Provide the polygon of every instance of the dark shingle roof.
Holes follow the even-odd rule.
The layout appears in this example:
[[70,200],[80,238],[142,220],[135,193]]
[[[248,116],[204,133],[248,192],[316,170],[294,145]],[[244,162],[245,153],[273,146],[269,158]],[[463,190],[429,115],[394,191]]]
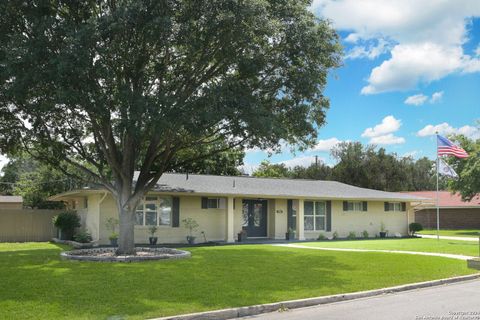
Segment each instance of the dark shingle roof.
[[337,199],[380,200],[395,200],[399,201],[416,200],[424,200],[425,198],[403,193],[399,193],[387,192],[357,187],[334,181],[309,180],[301,179],[259,178],[239,176],[221,176],[189,174],[187,179],[187,174],[164,173],[153,191],[164,192],[177,192],[194,193],[218,195],[250,195],[258,197],[273,197],[277,196],[284,197],[291,197]]

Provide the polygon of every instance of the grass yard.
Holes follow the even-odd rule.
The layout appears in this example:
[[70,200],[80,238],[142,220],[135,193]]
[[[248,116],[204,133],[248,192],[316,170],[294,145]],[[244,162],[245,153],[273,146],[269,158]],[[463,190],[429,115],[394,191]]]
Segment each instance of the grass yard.
[[[446,229],[444,230],[439,230],[440,237],[441,236],[450,236],[463,237],[467,237],[478,238],[480,234],[480,230],[478,229],[463,229],[465,230],[456,229],[452,230]],[[419,234],[430,235],[437,235],[437,230],[435,229],[426,229],[419,232],[418,231]]]
[[325,241],[306,243],[302,243],[301,245],[316,247],[335,248],[371,249],[388,250],[402,250],[407,251],[430,252],[444,253],[474,256],[478,256],[479,252],[479,245],[477,242],[473,242],[457,240],[443,240],[419,238],[409,238],[407,239],[386,239],[364,240],[340,241]]
[[379,253],[347,253],[257,245],[190,248],[192,259],[134,263],[106,263],[63,261],[59,257],[62,247],[49,243],[0,244],[0,319],[107,319],[140,319],[254,304],[364,290],[474,273],[474,270],[467,269],[464,261],[434,257]]

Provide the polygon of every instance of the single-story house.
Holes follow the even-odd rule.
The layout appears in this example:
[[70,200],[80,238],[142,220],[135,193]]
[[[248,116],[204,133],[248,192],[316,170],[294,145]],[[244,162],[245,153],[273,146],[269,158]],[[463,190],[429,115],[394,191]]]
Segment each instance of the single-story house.
[[0,209],[23,209],[23,200],[22,196],[9,196],[1,195],[0,198]]
[[[184,243],[188,232],[184,227],[182,220],[189,217],[195,219],[200,227],[195,235],[202,241],[204,236],[209,241],[234,242],[240,230],[245,230],[250,238],[285,239],[286,232],[291,229],[296,231],[296,239],[318,239],[320,234],[330,238],[335,232],[340,237],[346,237],[352,231],[359,237],[364,230],[372,237],[378,236],[382,223],[391,235],[408,235],[408,224],[414,220],[411,202],[423,201],[422,197],[408,194],[385,192],[357,187],[333,181],[269,178],[260,178],[240,176],[224,176],[165,173],[161,178],[155,188],[145,196],[136,213],[135,243],[148,243],[148,228],[152,225],[158,226],[159,243]],[[65,202],[80,213],[85,227],[100,244],[108,243],[109,232],[106,227],[106,220],[118,214],[113,198],[108,191],[99,189],[78,189],[52,196],[51,200]]]
[[[480,229],[480,195],[478,195],[469,201],[462,201],[460,194],[447,191],[439,191],[439,206],[440,228],[443,229]],[[437,220],[436,199],[437,196],[436,191],[418,191],[416,192],[408,192],[409,195],[422,197],[423,198],[429,198],[430,202],[424,202],[414,210],[415,212],[415,221],[421,224],[425,228],[430,228],[435,229]]]

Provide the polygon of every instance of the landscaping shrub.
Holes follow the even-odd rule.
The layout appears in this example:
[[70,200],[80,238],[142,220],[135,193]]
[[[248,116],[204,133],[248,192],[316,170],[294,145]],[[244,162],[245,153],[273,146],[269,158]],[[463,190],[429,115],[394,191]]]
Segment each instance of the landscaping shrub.
[[317,240],[325,240],[326,238],[324,234],[320,233],[318,236]]
[[423,226],[419,223],[414,222],[409,224],[409,229],[412,237],[413,236],[414,236],[416,232],[422,231],[423,230]]
[[368,239],[369,238],[369,234],[367,230],[364,230],[362,233],[363,238]]
[[356,239],[356,233],[352,231],[350,231],[347,237],[347,239],[353,240]]
[[339,236],[337,231],[334,231],[333,236],[332,234],[332,239],[335,239],[333,240],[338,239],[338,235]]
[[86,230],[82,230],[78,232],[74,235],[74,240],[81,243],[88,243],[92,241],[92,237],[88,231]]
[[58,215],[53,218],[53,222],[54,226],[61,230],[62,234],[62,240],[72,240],[74,234],[75,228],[80,227],[80,218],[75,211],[64,211]]

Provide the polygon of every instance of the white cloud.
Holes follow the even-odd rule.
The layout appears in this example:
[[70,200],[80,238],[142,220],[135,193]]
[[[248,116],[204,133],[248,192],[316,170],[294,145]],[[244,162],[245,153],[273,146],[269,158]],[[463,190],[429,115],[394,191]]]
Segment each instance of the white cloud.
[[429,96],[422,94],[418,94],[407,97],[405,101],[403,102],[406,104],[418,106],[422,105],[426,102],[428,101],[429,103],[434,104],[439,102],[442,100],[444,92],[442,91],[438,91],[440,92],[434,92],[430,98]]
[[479,56],[480,56],[480,44],[479,44],[476,49],[475,52],[476,55]]
[[429,102],[433,104],[441,101],[443,97],[444,92],[442,91],[437,92],[433,93],[429,101]]
[[10,160],[3,155],[0,155],[0,171],[8,162]]
[[391,133],[390,134],[374,137],[371,138],[370,141],[371,144],[380,145],[384,145],[401,144],[405,143],[405,139],[402,137],[398,137]]
[[453,72],[460,71],[466,66],[461,47],[448,47],[429,42],[417,44],[400,44],[395,46],[391,52],[392,57],[373,69],[368,80],[369,84],[361,89],[361,94],[372,94],[391,91],[401,91],[413,88],[420,82],[424,83],[428,83],[442,78]]
[[331,137],[333,138],[322,140],[318,140],[318,141],[314,147],[311,149],[315,151],[328,152],[334,147],[338,144],[343,142],[335,137]]
[[410,157],[410,158],[414,158],[419,154],[422,152],[417,150],[413,150],[408,152],[407,152],[402,155],[403,158]]
[[348,59],[367,58],[371,60],[376,58],[381,55],[390,51],[391,47],[390,43],[383,39],[378,39],[377,44],[358,45],[354,47],[347,53],[345,58]]
[[480,49],[476,49],[476,57],[465,54],[462,46],[469,41],[467,27],[473,17],[480,17],[480,1],[472,0],[442,1],[394,0],[387,1],[381,0],[314,0],[312,10],[321,16],[330,19],[336,29],[350,32],[345,41],[349,43],[356,43],[354,49],[349,53],[351,58],[367,58],[378,57],[378,53],[372,51],[371,41],[385,41],[390,44],[383,48],[391,52],[391,57],[372,70],[368,80],[368,84],[362,90],[362,94],[373,94],[382,92],[412,89],[419,83],[427,83],[438,80],[452,73],[480,72],[480,58],[478,53]]
[[417,132],[417,135],[421,137],[432,136],[436,134],[437,131],[441,135],[462,134],[469,138],[476,139],[480,138],[480,129],[472,126],[466,125],[459,128],[452,127],[452,126],[445,122],[437,125],[428,125],[423,128]]
[[[294,158],[287,160],[278,162],[276,163],[281,163],[286,165],[287,167],[292,168],[296,166],[308,167],[309,166],[315,162],[315,156],[302,156]],[[318,157],[318,161],[321,162],[325,162],[325,158],[321,157]]]
[[401,121],[394,118],[391,114],[383,119],[381,123],[373,127],[365,129],[361,136],[363,137],[370,138],[369,143],[373,144],[382,145],[397,144],[401,144],[405,142],[405,139],[402,137],[398,137],[393,134],[394,132],[398,131],[401,125]]
[[422,105],[428,100],[428,96],[427,96],[423,94],[418,94],[411,96],[407,97],[407,99],[403,102],[406,104],[420,106],[418,105]]
[[401,121],[397,119],[396,119],[391,115],[389,115],[384,118],[381,123],[372,128],[368,128],[363,132],[361,136],[364,137],[368,137],[370,138],[377,137],[391,133],[395,132],[399,129],[401,125]]

